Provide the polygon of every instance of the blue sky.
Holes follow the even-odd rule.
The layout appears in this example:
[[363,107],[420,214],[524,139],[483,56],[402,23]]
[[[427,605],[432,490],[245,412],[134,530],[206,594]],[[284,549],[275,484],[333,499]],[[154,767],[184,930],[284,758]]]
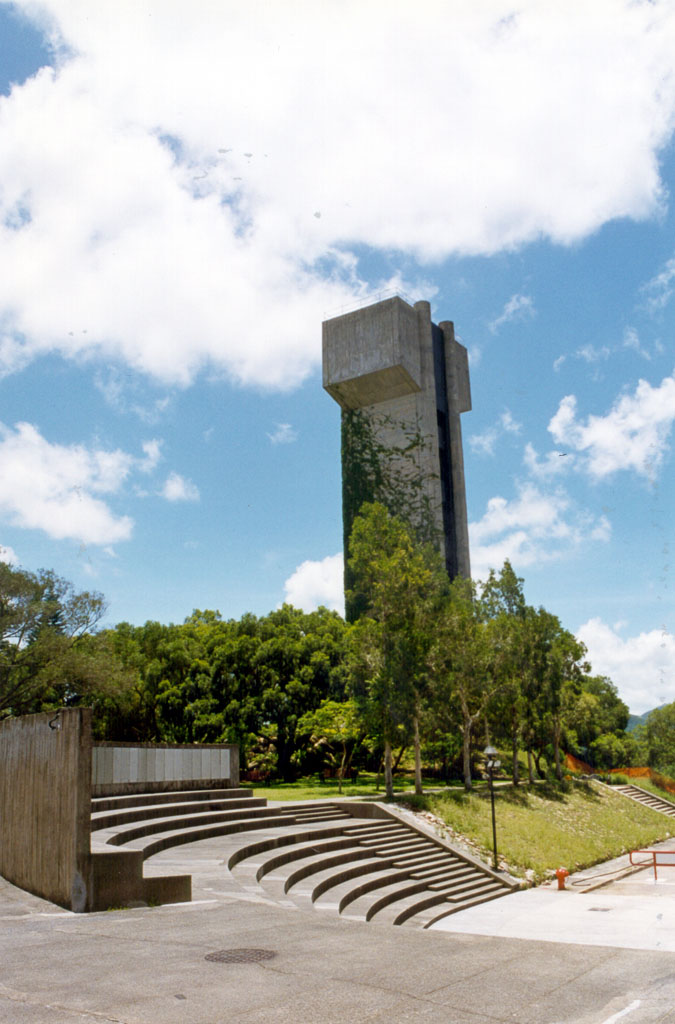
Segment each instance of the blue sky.
[[587,644],[594,670],[610,675],[635,713],[675,699],[672,577],[674,484],[672,444],[675,415],[675,213],[673,209],[675,102],[675,6],[670,2],[508,3],[356,1],[220,4],[180,0],[0,2],[0,541],[6,558],[30,570],[46,566],[109,600],[108,622],[181,621],[195,608],[217,608],[226,617],[266,613],[285,599],[306,608],[341,605],[339,409],[320,387],[321,320],[392,292],[430,300],[435,320],[451,319],[470,354],[473,408],[463,419],[472,562],[477,579],[511,557],[530,603],[547,607]]

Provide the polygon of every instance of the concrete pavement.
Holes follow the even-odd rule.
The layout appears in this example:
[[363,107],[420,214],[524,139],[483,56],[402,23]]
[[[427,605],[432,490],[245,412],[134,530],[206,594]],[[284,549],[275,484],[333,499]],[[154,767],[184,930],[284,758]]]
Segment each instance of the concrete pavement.
[[[194,903],[83,915],[63,911],[0,881],[0,1022],[15,1024],[102,1024],[217,1024],[234,1021],[244,1024],[292,1024],[413,1021],[428,1024],[514,1024],[675,1024],[675,962],[670,951],[675,933],[675,868],[654,886],[647,872],[593,893],[530,890],[448,918],[448,930],[421,931],[356,922],[282,905],[236,883],[225,867],[222,840],[216,839],[166,851],[147,863],[152,872],[182,870],[188,863],[193,875]],[[271,958],[255,962],[236,963],[207,960],[206,956],[235,949],[263,950]]]

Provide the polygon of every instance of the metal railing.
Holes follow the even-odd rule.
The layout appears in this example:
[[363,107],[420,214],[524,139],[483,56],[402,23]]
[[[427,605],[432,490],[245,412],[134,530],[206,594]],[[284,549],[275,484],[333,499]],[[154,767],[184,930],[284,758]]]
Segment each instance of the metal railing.
[[[631,851],[629,856],[631,865],[642,867],[653,867],[655,880],[657,880],[657,867],[661,866],[675,866],[675,850],[639,849]],[[641,860],[634,860],[633,858],[638,855],[646,858]]]

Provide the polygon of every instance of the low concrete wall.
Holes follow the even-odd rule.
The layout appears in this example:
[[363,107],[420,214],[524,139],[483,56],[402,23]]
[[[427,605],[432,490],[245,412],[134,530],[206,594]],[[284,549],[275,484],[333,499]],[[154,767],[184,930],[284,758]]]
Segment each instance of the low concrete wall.
[[239,783],[239,761],[238,746],[229,744],[164,744],[102,742],[94,744],[92,762],[92,796],[110,796],[138,792],[237,787]]
[[91,897],[90,818],[91,783],[91,709],[65,709],[57,713],[40,714],[7,719],[0,722],[0,874],[15,885],[74,911],[87,910]]

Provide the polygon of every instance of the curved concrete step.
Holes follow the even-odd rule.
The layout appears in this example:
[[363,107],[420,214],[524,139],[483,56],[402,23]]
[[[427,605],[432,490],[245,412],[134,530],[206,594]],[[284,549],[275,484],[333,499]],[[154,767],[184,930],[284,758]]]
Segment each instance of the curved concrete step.
[[91,813],[148,805],[201,801],[249,798],[265,800],[253,797],[253,792],[250,788],[234,787],[215,789],[183,790],[149,793],[139,793],[123,795],[91,798]]
[[[190,828],[198,829],[200,826],[218,822],[254,822],[260,819],[270,819],[274,817],[280,817],[274,809],[266,807],[248,808],[242,811],[232,810],[188,814],[180,817],[174,816],[166,816],[100,829],[96,828],[92,833],[92,838],[114,846],[125,846],[156,833],[168,833],[173,830],[180,831]],[[283,823],[288,823],[288,819],[282,819]]]
[[151,803],[111,810],[93,812],[91,816],[91,831],[114,828],[118,826],[160,818],[165,819],[170,816],[187,818],[191,815],[220,811],[226,811],[233,813],[249,808],[262,808],[266,806],[265,799],[246,797],[248,798],[236,798],[164,803],[159,804]]
[[[141,852],[144,860],[170,847],[195,842],[201,839],[209,839],[257,829],[288,827],[288,820],[276,816],[255,819],[247,818],[224,822],[218,821],[208,824],[170,829],[150,835],[144,835],[120,845],[122,850],[135,850]],[[99,843],[98,850],[106,847]]]

